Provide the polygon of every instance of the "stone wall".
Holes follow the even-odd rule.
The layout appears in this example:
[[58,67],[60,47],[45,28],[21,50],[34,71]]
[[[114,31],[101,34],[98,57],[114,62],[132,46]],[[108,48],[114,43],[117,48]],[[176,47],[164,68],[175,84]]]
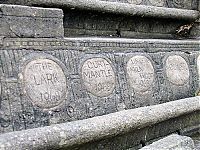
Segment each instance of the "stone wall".
[[2,96],[1,107],[2,113],[1,132],[13,131],[32,128],[70,121],[82,119],[108,114],[122,110],[163,103],[187,97],[193,97],[199,90],[197,64],[199,45],[198,41],[189,42],[185,41],[143,40],[100,39],[82,38],[60,40],[58,39],[6,39],[2,39],[1,56],[1,98]]

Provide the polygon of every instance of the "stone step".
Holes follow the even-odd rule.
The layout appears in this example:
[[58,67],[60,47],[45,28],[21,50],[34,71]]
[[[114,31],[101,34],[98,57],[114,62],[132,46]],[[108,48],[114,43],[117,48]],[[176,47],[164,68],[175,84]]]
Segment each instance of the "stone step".
[[[60,1],[56,0],[40,0],[26,1],[20,0],[16,2],[12,1],[6,1],[4,2],[25,5],[37,6],[44,7],[53,7],[62,8],[64,11],[64,23],[65,35],[66,37],[87,36],[115,37],[140,38],[165,38],[172,39],[189,37],[192,38],[200,36],[196,34],[196,28],[191,35],[190,31],[193,26],[199,27],[195,22],[198,19],[199,13],[197,10],[183,9],[185,5],[181,5],[180,9],[174,8],[158,7],[154,6],[138,5],[127,3],[114,2],[94,0],[75,0],[77,1],[65,0]],[[187,4],[198,6],[196,1],[188,1]],[[186,27],[183,30],[182,26]],[[170,4],[171,2],[167,3]]]
[[60,9],[55,9],[32,7],[25,6],[11,5],[0,4],[0,36],[9,37],[13,37],[24,38],[22,37],[31,38],[52,38],[50,37],[59,38],[64,37],[63,18],[63,11]]
[[8,133],[0,135],[0,149],[10,150],[15,148],[15,150],[36,149],[66,149],[97,150],[101,149],[108,150],[113,149],[117,150],[126,149],[140,145],[141,143],[145,143],[151,140],[162,137],[175,132],[180,132],[182,129],[200,124],[200,119],[199,121],[200,113],[200,97],[191,97],[193,98],[184,99],[154,106],[145,107],[129,110],[127,110],[111,114],[73,122],[61,124],[54,125],[47,127],[38,128],[34,129],[15,132]]

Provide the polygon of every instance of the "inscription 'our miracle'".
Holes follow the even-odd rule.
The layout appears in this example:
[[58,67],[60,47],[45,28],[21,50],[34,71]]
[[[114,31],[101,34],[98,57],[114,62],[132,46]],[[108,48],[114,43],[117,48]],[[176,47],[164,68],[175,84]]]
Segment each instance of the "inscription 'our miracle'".
[[43,108],[52,108],[60,104],[63,100],[66,95],[67,90],[66,85],[66,80],[65,75],[63,71],[59,65],[53,61],[48,59],[37,59],[28,63],[25,68],[24,73],[25,90],[26,94],[30,97],[31,101],[36,105]]
[[142,92],[146,91],[147,90],[151,87],[154,80],[154,69],[152,65],[152,64],[149,59],[144,56],[134,56],[128,61],[127,66],[127,71],[129,82],[131,87],[137,91]]
[[115,87],[116,82],[115,79],[115,75],[113,69],[108,61],[103,58],[91,58],[84,62],[84,63],[81,69],[82,77],[83,82],[85,86],[89,92],[96,96],[103,97],[110,95],[113,91]]

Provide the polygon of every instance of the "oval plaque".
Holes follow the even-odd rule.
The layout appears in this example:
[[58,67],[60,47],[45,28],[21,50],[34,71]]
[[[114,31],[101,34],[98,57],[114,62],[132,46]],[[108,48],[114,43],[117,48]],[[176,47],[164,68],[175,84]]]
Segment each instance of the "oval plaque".
[[45,108],[52,108],[59,105],[64,99],[66,95],[67,90],[66,83],[66,78],[64,73],[62,69],[57,63],[52,60],[48,59],[37,59],[28,63],[25,67],[24,72],[23,70],[25,92],[26,94],[31,100],[34,104],[40,107]]
[[102,97],[109,96],[113,91],[115,87],[116,83],[115,74],[111,65],[106,59],[102,58],[92,58],[85,61],[81,69],[81,73],[83,82],[85,86],[89,92],[96,96]]
[[169,81],[176,85],[184,85],[189,79],[189,68],[187,63],[183,57],[176,55],[172,56],[169,56],[166,61],[166,74]]
[[131,4],[141,4],[142,0],[129,0],[127,1]]
[[128,61],[127,66],[128,81],[129,81],[131,87],[135,89],[136,91],[143,92],[147,91],[152,85],[154,81],[154,70],[153,66],[151,62],[147,57],[143,56],[134,56]]
[[164,6],[164,0],[149,0],[152,5],[155,6]]

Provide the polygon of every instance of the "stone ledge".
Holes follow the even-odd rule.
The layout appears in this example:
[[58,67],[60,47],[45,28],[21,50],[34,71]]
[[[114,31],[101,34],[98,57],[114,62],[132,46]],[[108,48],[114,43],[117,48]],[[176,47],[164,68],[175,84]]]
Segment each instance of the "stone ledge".
[[149,17],[168,18],[178,19],[189,20],[196,20],[199,14],[199,11],[180,9],[172,8],[156,7],[154,6],[136,5],[124,3],[113,2],[94,0],[75,0],[77,1],[67,0],[29,0],[27,3],[27,1],[23,4],[42,6],[65,7],[73,9],[96,10],[94,11],[97,11],[111,13],[128,15],[133,16]]
[[31,38],[29,37],[35,38],[35,37],[39,38],[62,37],[64,36],[63,19],[63,11],[60,9],[52,9],[33,7],[14,5],[10,5],[0,4],[0,36],[11,37],[24,37]]
[[[65,39],[52,38],[2,38],[2,48],[0,44],[0,49],[8,49],[28,48],[44,50],[47,49],[47,50],[54,49],[52,50],[59,49],[66,49],[74,47],[76,50],[87,51],[87,50],[92,51],[90,50],[97,48],[102,50],[104,49],[111,48],[115,50],[114,48],[120,49],[124,49],[135,48],[135,51],[139,51],[143,52],[145,50],[139,50],[139,48],[146,48],[146,51],[149,52],[170,51],[174,51],[177,49],[180,51],[199,51],[200,41],[198,40],[173,40],[151,39],[138,39],[116,38],[93,38],[89,37],[87,38],[63,38]],[[88,48],[92,48],[92,49],[88,49]]]
[[182,136],[174,134],[173,134],[169,136],[164,138],[149,145],[144,147],[145,148],[139,149],[142,150],[175,150],[179,149],[192,150],[194,149],[194,142],[190,137]]
[[123,111],[103,116],[72,122],[50,126],[48,127],[39,128],[17,132],[13,132],[0,135],[0,148],[10,150],[11,150],[14,146],[16,150],[29,149],[38,149],[45,148],[43,149],[54,148],[65,148],[93,141],[99,140],[105,138],[112,137],[121,134],[127,133],[135,129],[139,129],[167,120],[198,111],[200,110],[200,97],[192,97],[194,98],[189,98],[158,105],[146,107]]

